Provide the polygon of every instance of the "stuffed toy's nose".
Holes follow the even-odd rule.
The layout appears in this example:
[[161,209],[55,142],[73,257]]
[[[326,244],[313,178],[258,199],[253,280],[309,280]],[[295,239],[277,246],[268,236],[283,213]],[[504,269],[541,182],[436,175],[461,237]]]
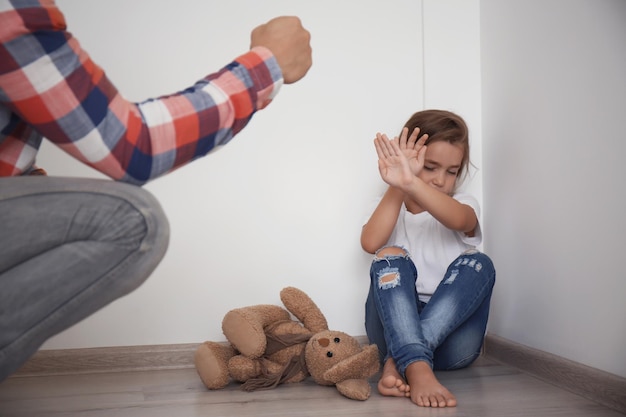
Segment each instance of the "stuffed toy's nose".
[[323,347],[327,347],[329,344],[329,339],[327,338],[320,338],[319,340],[318,338],[318,343]]

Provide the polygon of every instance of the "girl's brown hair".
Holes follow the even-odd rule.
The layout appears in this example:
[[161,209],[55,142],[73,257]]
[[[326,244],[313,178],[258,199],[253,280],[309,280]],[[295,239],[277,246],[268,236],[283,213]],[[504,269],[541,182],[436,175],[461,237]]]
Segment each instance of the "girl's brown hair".
[[424,134],[429,134],[425,144],[444,141],[461,148],[463,152],[463,156],[460,168],[457,177],[462,181],[467,175],[470,162],[469,137],[467,126],[463,118],[456,114],[445,110],[424,110],[413,114],[404,125],[408,130],[409,136],[417,126],[420,128],[420,137]]

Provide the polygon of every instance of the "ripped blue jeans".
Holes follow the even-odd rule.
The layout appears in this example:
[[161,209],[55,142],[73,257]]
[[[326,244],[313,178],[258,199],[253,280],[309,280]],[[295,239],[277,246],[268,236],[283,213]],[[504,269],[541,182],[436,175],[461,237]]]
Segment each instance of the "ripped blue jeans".
[[468,366],[479,356],[485,334],[492,291],[495,281],[495,269],[489,257],[483,253],[474,250],[463,253],[450,264],[444,277],[428,303],[419,301],[415,284],[418,274],[416,267],[408,254],[402,250],[403,254],[395,255],[376,256],[370,268],[371,285],[366,304],[365,328],[370,342],[378,346],[382,362],[390,357],[394,359],[399,373],[404,377],[406,369],[414,361],[426,361],[434,370],[452,370]]

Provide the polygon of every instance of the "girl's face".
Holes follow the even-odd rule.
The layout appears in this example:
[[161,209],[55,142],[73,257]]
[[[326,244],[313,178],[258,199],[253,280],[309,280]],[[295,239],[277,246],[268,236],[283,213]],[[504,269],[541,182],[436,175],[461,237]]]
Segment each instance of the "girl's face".
[[444,141],[439,141],[428,144],[425,155],[425,160],[423,169],[419,172],[418,177],[430,186],[448,195],[452,195],[461,166],[463,158],[463,149],[459,146],[454,145]]

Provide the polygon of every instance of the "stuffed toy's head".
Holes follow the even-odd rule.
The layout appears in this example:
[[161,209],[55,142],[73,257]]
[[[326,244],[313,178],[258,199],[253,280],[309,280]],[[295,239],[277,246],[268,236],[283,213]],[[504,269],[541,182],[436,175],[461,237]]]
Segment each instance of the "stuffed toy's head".
[[378,348],[374,345],[362,346],[355,338],[343,332],[327,330],[313,335],[306,345],[305,352],[305,360],[307,368],[312,378],[320,385],[336,385],[338,390],[344,395],[353,399],[364,400],[368,398],[371,390],[367,379],[379,372]]

